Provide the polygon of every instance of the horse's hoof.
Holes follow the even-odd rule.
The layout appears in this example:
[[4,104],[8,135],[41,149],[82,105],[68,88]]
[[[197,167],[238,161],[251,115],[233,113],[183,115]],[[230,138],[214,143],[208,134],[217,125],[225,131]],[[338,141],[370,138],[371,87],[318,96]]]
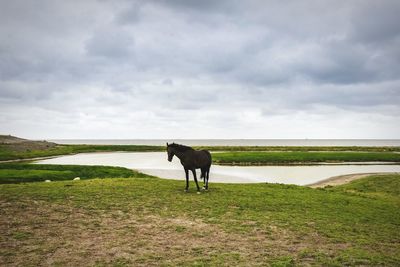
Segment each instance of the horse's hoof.
[[201,192],[199,191],[197,191],[197,194],[201,194]]
[[189,193],[187,192],[190,190],[186,189],[184,191],[185,193]]

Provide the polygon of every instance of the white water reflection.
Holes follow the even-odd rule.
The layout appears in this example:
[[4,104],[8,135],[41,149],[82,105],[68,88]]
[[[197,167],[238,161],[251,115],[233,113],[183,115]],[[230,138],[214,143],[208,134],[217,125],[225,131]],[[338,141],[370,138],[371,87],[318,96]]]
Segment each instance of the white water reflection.
[[[334,165],[300,166],[224,166],[212,165],[210,173],[210,183],[214,182],[235,183],[258,183],[262,182],[305,185],[314,183],[335,176],[358,173],[393,172],[400,172],[400,165]],[[46,164],[67,164],[90,165],[103,165],[124,167],[138,170],[144,173],[157,176],[163,178],[184,180],[184,172],[181,164],[178,158],[174,157],[173,162],[167,162],[167,152],[111,152],[107,153],[87,153],[60,157],[38,161],[35,163]]]

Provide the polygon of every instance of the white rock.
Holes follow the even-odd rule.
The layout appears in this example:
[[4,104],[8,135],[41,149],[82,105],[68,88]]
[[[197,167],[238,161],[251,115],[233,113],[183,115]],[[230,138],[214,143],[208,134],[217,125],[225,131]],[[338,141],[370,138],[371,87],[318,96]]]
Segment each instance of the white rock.
[[51,182],[51,180],[45,180],[45,182]]
[[76,177],[72,180],[76,181],[80,180],[80,177]]

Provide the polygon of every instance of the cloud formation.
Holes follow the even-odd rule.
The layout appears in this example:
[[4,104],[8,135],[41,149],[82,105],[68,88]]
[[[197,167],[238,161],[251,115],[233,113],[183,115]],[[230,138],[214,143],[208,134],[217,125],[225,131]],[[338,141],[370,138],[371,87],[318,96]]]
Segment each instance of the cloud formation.
[[286,1],[143,1],[44,1],[2,1],[0,5],[0,131],[30,138],[400,138],[400,31],[399,22],[400,3],[396,1]]

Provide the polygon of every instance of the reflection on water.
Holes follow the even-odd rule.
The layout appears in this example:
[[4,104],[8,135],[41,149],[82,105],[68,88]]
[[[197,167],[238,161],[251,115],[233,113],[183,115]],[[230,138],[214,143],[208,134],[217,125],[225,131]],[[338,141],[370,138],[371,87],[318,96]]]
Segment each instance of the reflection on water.
[[[311,184],[334,176],[357,173],[392,172],[400,172],[400,165],[337,165],[307,166],[222,166],[212,165],[210,173],[210,182],[239,183],[256,183],[265,182],[304,185]],[[67,164],[90,165],[100,165],[117,166],[135,169],[147,174],[169,179],[184,179],[184,172],[181,164],[178,158],[174,157],[172,162],[167,162],[167,154],[164,152],[140,152],[136,153],[126,152],[112,152],[108,153],[89,153],[58,157],[53,159],[41,160],[36,163],[45,164]]]

